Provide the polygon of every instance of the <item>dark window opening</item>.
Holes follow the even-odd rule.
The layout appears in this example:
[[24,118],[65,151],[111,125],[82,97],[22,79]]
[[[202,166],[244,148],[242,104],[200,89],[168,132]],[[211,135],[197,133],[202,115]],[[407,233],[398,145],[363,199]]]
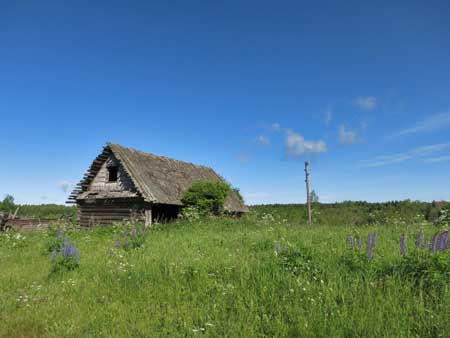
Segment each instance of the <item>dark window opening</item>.
[[116,182],[118,178],[118,167],[114,166],[112,167],[108,167],[108,182]]

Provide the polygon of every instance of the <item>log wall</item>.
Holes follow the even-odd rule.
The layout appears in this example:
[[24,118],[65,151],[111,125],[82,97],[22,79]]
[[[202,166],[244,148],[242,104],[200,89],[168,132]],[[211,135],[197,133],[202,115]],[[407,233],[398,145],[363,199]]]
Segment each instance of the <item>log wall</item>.
[[146,205],[142,199],[137,198],[135,199],[113,199],[103,200],[79,201],[78,208],[78,225],[82,227],[91,227],[97,225],[110,225],[116,223],[122,223],[131,220],[143,221],[143,210]]

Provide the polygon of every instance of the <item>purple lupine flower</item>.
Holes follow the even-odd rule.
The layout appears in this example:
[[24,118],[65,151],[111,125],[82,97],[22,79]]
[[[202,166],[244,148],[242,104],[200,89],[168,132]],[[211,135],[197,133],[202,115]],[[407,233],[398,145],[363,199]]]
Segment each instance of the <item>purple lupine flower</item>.
[[354,249],[354,243],[352,235],[348,235],[347,237],[349,244],[350,249]]
[[375,245],[375,233],[370,233],[368,236],[368,238],[366,244],[367,255],[369,260],[372,260],[373,258],[373,249]]
[[123,228],[122,233],[122,237],[124,237],[125,239],[126,235],[126,228]]
[[128,239],[126,238],[124,242],[124,247],[128,247]]
[[436,250],[436,244],[437,234],[434,234],[431,239],[430,241],[430,245],[429,248],[430,252],[435,252]]
[[276,246],[276,250],[277,254],[280,254],[281,252],[281,247],[279,242],[277,242]]
[[76,263],[77,261],[78,263],[78,251],[74,246],[73,248],[72,246],[71,255]]
[[136,228],[133,228],[131,232],[131,238],[134,239],[136,235],[137,231],[136,232]]
[[57,252],[55,248],[52,253],[51,260],[52,262],[55,261],[57,254]]
[[121,247],[121,245],[120,240],[116,239],[115,242],[115,248],[117,248],[117,249]]
[[401,234],[400,239],[400,253],[403,257],[404,256],[406,255],[406,239],[405,234]]
[[416,245],[416,249],[420,249],[422,240],[422,231],[420,231],[417,235],[415,245]]
[[358,241],[358,248],[360,248],[361,249],[363,245],[363,241],[364,240],[360,239]]
[[66,240],[64,250],[64,258],[67,259],[70,255],[72,250],[72,246],[69,240]]
[[372,238],[371,243],[372,247],[375,247],[376,241],[376,234],[374,233],[372,233]]
[[449,233],[448,229],[447,231],[442,232],[439,236],[437,242],[437,248],[440,250],[445,250],[447,245],[446,244],[446,243]]

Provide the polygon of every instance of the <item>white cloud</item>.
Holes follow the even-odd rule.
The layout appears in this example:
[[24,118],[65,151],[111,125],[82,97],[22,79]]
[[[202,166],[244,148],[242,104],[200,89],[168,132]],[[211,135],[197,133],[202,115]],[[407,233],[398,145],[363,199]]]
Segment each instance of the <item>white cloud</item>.
[[65,181],[63,180],[58,183],[58,187],[65,193],[67,193],[70,187],[74,186],[73,185],[71,182]]
[[371,110],[375,108],[377,103],[377,101],[375,97],[371,96],[360,96],[356,98],[355,98],[353,102],[355,105],[364,110]]
[[440,143],[442,144],[438,144],[425,146],[418,147],[412,150],[413,153],[417,155],[425,155],[443,151],[450,150],[450,143]]
[[270,144],[270,140],[265,136],[264,135],[260,135],[256,138],[256,142],[262,145],[268,145]]
[[392,164],[400,163],[413,158],[410,154],[396,154],[392,155],[380,156],[370,160],[362,161],[362,166],[365,167],[378,167],[387,165]]
[[285,150],[287,157],[296,158],[306,155],[316,153],[321,153],[326,152],[327,148],[326,144],[323,140],[313,141],[309,141],[305,140],[303,136],[292,131],[291,129],[286,132],[285,143]]
[[444,156],[429,158],[424,159],[424,162],[431,163],[437,163],[446,161],[450,161],[450,155],[446,156]]
[[[450,143],[443,143],[439,144],[429,145],[417,147],[405,153],[390,155],[381,156],[374,158],[370,160],[366,160],[361,162],[363,167],[377,167],[387,165],[400,163],[409,160],[419,157],[429,156],[433,154],[445,151],[450,150]],[[432,163],[445,161],[450,160],[450,156],[443,156],[439,157],[426,158],[422,160],[425,162]]]
[[283,129],[280,125],[279,123],[275,122],[273,124],[272,122],[270,129],[273,131],[278,132],[283,130]]
[[339,142],[342,144],[350,145],[359,142],[359,138],[356,131],[348,128],[344,125],[341,125],[339,129]]
[[391,137],[396,137],[409,135],[419,133],[426,132],[430,132],[436,130],[445,128],[450,126],[450,111],[445,113],[441,113],[432,115],[417,123],[413,126],[409,128],[404,129],[392,135]]

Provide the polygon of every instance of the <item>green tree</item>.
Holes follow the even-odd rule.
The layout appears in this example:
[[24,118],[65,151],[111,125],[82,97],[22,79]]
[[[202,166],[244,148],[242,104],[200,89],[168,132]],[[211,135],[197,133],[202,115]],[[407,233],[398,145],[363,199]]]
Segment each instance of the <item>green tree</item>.
[[231,189],[227,183],[221,181],[217,182],[204,181],[200,181],[192,184],[192,185],[184,194],[182,201],[185,207],[192,207],[196,209],[201,213],[205,215],[208,214],[220,215],[223,211],[223,207],[225,200]]
[[15,207],[15,201],[13,196],[8,194],[7,194],[1,203],[1,205],[2,209],[6,211],[10,211],[14,209]]
[[316,190],[312,190],[310,194],[310,199],[311,203],[315,203],[319,202],[319,198],[315,191]]

